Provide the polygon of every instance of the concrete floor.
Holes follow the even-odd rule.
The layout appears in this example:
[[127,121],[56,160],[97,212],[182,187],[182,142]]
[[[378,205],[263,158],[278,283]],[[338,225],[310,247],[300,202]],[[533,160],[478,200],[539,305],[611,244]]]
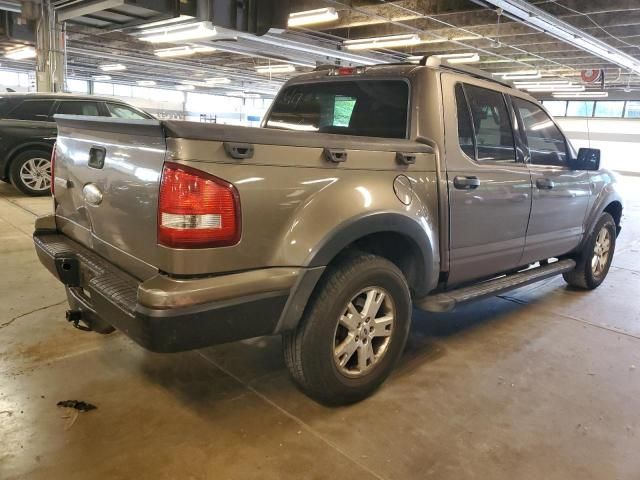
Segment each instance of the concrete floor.
[[[624,226],[609,279],[596,292],[569,291],[560,277],[439,316],[416,312],[407,351],[398,370],[375,396],[349,408],[329,409],[312,402],[294,388],[283,365],[279,338],[264,338],[181,354],[163,355],[147,353],[120,334],[105,336],[77,331],[64,321],[65,299],[62,287],[39,265],[30,240],[35,215],[49,212],[50,199],[27,199],[5,184],[0,184],[0,456],[0,479],[318,479],[325,478],[426,479],[640,479],[640,194],[640,178],[621,178],[627,197]],[[75,421],[56,402],[73,398],[94,403],[99,409],[78,415]]]

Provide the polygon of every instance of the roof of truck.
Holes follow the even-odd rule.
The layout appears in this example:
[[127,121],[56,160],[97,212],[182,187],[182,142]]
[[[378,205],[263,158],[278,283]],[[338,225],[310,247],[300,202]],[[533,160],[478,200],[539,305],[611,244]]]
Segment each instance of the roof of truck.
[[436,56],[425,56],[418,63],[412,62],[401,63],[379,64],[361,67],[344,67],[328,65],[324,65],[317,68],[312,72],[296,76],[294,80],[307,80],[325,78],[332,72],[336,72],[342,68],[358,70],[360,74],[370,77],[374,76],[389,76],[390,74],[402,76],[407,76],[417,70],[425,68],[439,70],[453,71],[496,83],[509,88],[514,88],[513,85],[495,78],[489,73],[482,70],[459,64],[453,64]]

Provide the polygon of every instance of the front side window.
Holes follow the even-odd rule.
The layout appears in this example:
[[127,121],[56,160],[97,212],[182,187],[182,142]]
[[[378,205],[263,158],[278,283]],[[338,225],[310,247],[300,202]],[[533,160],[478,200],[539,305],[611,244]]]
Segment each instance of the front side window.
[[[466,84],[463,89],[468,103],[473,128],[477,154],[475,158],[479,162],[516,162],[513,133],[506,104],[503,95],[499,92]],[[468,155],[468,140],[462,138],[461,145]],[[468,127],[459,125],[459,134],[466,131],[468,136]],[[459,111],[459,123],[461,117],[464,120],[464,115],[460,116]],[[467,143],[466,147],[462,145],[463,141]]]
[[565,138],[559,129],[547,114],[539,107],[535,104],[513,96],[513,103],[521,118],[523,123],[530,154],[530,160],[531,164],[540,165],[563,166],[567,165],[567,146]]
[[147,119],[148,117],[144,116],[139,112],[134,109],[124,105],[117,104],[107,103],[107,107],[111,117],[119,118],[124,119]]
[[59,106],[57,112],[59,114],[77,115],[94,116],[99,116],[99,110],[97,102],[85,101],[62,101]]
[[10,112],[8,118],[19,120],[42,121],[49,121],[49,114],[54,102],[53,100],[46,100],[25,100]]
[[279,94],[265,123],[268,128],[351,135],[393,138],[407,138],[409,85],[403,80],[341,80],[289,86]]

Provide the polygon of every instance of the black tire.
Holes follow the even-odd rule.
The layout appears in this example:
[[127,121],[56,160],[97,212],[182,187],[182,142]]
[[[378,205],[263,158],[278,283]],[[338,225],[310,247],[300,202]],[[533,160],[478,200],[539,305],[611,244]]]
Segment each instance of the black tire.
[[[575,258],[577,265],[574,270],[563,274],[565,281],[571,286],[582,289],[589,290],[597,288],[605,279],[611,265],[615,249],[617,229],[614,220],[611,215],[605,212],[600,217],[589,237],[584,244],[583,249]],[[601,232],[607,232],[610,244],[606,261],[601,263],[601,266],[597,268],[593,266],[593,260],[596,253],[596,245]]]
[[[307,395],[319,402],[328,405],[343,405],[357,402],[372,394],[388,377],[403,352],[409,331],[412,310],[410,292],[403,274],[394,264],[382,257],[363,253],[354,253],[344,257],[334,265],[329,266],[313,293],[297,329],[285,335],[283,341],[285,362],[294,380]],[[383,337],[374,338],[373,330],[369,330],[369,337],[362,336],[360,347],[364,350],[368,337],[371,350],[378,348],[375,359],[369,364],[365,359],[366,367],[354,378],[342,372],[334,359],[334,351],[341,327],[337,325],[350,304],[354,305],[367,295],[367,290],[386,294],[376,297],[386,299],[377,312],[392,307],[393,322],[387,331],[391,332],[383,348],[379,342],[375,348],[375,343]],[[379,325],[376,320],[383,320],[374,313],[374,320],[368,325]],[[367,317],[357,317],[365,329],[364,321]],[[360,349],[354,355],[359,362]],[[355,298],[360,292],[362,296]]]
[[[22,192],[31,196],[43,196],[50,195],[51,169],[50,161],[51,153],[44,150],[39,150],[35,149],[22,152],[12,159],[10,166],[10,179],[12,184]],[[36,184],[28,185],[24,180],[21,172],[27,163],[32,160],[35,162],[40,163],[44,166],[48,165],[48,172],[49,176],[48,180],[44,176],[42,183],[36,180]],[[42,188],[35,188],[39,182]]]

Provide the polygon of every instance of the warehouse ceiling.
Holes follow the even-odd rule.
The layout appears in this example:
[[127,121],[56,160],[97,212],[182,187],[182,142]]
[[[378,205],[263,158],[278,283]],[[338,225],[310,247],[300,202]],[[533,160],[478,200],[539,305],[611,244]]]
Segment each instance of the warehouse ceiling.
[[[272,22],[277,23],[290,12],[326,7],[336,8],[339,18],[333,22],[289,29],[275,28],[263,35],[229,29],[225,22],[220,23],[209,5],[223,2],[169,1],[97,1],[60,0],[51,2],[66,17],[68,77],[89,78],[102,73],[97,66],[106,63],[121,63],[127,67],[125,71],[109,73],[115,81],[134,83],[138,80],[151,80],[168,85],[215,77],[229,78],[230,84],[197,87],[198,91],[236,90],[270,95],[291,75],[309,70],[320,64],[364,65],[373,63],[402,61],[409,56],[477,52],[481,60],[473,66],[495,73],[536,69],[545,77],[567,79],[580,83],[580,72],[587,69],[605,69],[605,88],[609,90],[640,89],[640,75],[620,66],[621,61],[608,60],[519,21],[496,7],[500,2],[461,0],[304,0],[274,1]],[[608,45],[612,52],[618,51],[640,60],[640,0],[531,0],[523,3],[534,6]],[[216,49],[188,57],[162,58],[154,54],[154,50],[183,44],[153,44],[139,40],[145,24],[175,18],[182,14],[179,24],[211,19],[219,32],[213,38],[196,42],[191,45]],[[346,50],[343,45],[344,40],[393,35],[398,34],[419,34],[421,42],[411,47],[357,51]],[[259,74],[255,69],[258,65],[293,63],[296,72]],[[0,1],[0,7],[19,11],[20,2]],[[21,66],[26,62],[2,61],[4,66]],[[279,12],[277,7],[287,8],[287,12]]]

